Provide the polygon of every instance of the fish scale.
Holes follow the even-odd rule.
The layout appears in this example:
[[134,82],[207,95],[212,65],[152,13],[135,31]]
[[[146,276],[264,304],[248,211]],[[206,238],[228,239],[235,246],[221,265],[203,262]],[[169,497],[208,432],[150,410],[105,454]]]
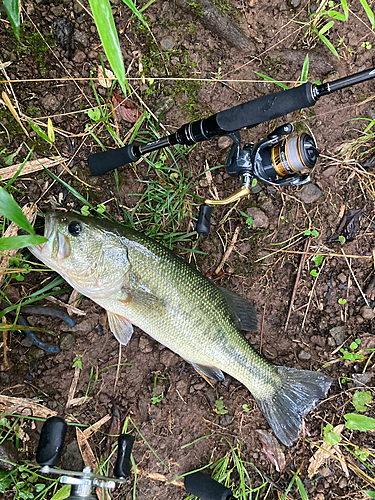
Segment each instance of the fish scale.
[[256,314],[251,304],[241,297],[216,285],[167,248],[142,233],[107,220],[80,216],[73,213],[50,213],[46,214],[45,234],[48,242],[30,248],[31,252],[44,263],[63,276],[69,284],[107,310],[110,328],[120,342],[126,344],[130,339],[135,325],[189,362],[205,376],[214,380],[223,380],[223,371],[237,379],[249,389],[277,437],[286,445],[290,445],[297,439],[304,415],[315,407],[319,400],[325,397],[332,380],[322,373],[300,370],[273,365],[255,351],[241,333],[241,329],[256,330]]

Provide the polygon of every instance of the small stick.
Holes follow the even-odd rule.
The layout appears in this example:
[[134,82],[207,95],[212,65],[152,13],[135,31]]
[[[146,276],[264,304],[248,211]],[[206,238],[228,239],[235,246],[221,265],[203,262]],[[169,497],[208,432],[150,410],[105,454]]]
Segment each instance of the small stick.
[[[318,255],[316,254],[322,255],[325,257],[342,257],[344,256],[338,253],[334,253],[328,252],[330,253],[318,252],[307,252],[306,255]],[[350,258],[365,259],[369,260],[374,258],[373,255],[369,255],[365,256],[361,255],[346,255],[346,257]],[[280,249],[279,252],[289,253],[296,254],[301,254],[301,255],[305,252],[301,251],[296,251],[285,249]],[[276,253],[273,249],[269,249],[265,248],[266,251],[268,251]]]
[[[346,255],[343,249],[341,249],[341,251],[345,259],[351,274],[360,292],[368,307],[369,307],[369,303],[357,280],[350,264],[347,257],[351,257]],[[372,256],[371,257],[372,259]]]
[[[7,330],[3,330],[3,358],[4,362],[3,367],[4,371],[8,371],[10,368],[10,367],[7,354],[7,349],[8,351],[7,344],[8,332]],[[2,323],[5,324],[6,324],[6,319],[4,315],[2,318]]]
[[263,335],[264,331],[264,324],[266,308],[266,304],[265,302],[264,307],[262,321],[261,331],[260,348],[260,354],[262,354]]
[[118,364],[116,374],[113,391],[113,395],[115,396],[117,384],[118,383],[119,375],[121,364],[122,349],[122,345],[120,344],[119,343],[119,347]]
[[308,253],[308,250],[311,242],[310,238],[308,238],[305,243],[300,262],[294,286],[289,308],[287,317],[284,328],[284,331],[286,331],[288,326],[289,321],[293,307],[294,301],[297,291],[300,278]]
[[240,224],[235,230],[232,240],[223,257],[222,260],[216,270],[215,269],[215,274],[219,274],[225,263],[228,259],[233,250],[238,238],[239,233],[240,229]]

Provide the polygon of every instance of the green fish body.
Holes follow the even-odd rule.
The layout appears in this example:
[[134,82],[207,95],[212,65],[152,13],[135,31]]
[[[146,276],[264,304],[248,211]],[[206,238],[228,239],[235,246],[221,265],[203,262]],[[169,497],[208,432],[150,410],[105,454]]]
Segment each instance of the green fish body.
[[80,216],[70,213],[50,213],[46,214],[45,236],[49,239],[47,243],[29,248],[31,252],[39,259],[62,276],[69,284],[107,310],[110,329],[121,343],[126,345],[130,339],[135,325],[186,360],[205,376],[213,380],[223,380],[223,371],[237,379],[249,389],[277,437],[286,445],[290,445],[297,439],[303,416],[317,405],[317,401],[325,397],[332,380],[324,374],[276,366],[267,361],[256,352],[242,335],[241,330],[257,330],[256,314],[250,303],[238,295],[217,286],[164,246],[140,232],[106,220]]

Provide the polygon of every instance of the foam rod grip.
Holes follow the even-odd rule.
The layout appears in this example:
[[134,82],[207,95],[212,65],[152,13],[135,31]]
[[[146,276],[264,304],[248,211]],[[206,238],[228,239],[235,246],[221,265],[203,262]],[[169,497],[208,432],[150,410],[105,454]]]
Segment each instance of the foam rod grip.
[[186,476],[184,482],[186,490],[191,494],[194,495],[202,500],[227,500],[231,499],[233,494],[232,491],[216,481],[209,476],[200,472],[195,472]]
[[97,153],[90,156],[88,161],[91,172],[95,175],[101,176],[126,164],[137,161],[140,157],[133,153],[133,143],[124,147],[120,148]]
[[36,454],[36,460],[39,465],[52,467],[58,464],[60,460],[67,430],[67,424],[61,417],[51,417],[45,421],[42,428],[39,442]]

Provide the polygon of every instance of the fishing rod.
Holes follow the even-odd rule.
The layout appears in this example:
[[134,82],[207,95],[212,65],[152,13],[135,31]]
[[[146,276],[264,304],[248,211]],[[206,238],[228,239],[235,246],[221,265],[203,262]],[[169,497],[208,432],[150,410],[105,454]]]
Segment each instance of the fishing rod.
[[319,99],[334,92],[366,81],[375,77],[375,67],[346,77],[322,84],[305,83],[294,88],[266,95],[228,109],[199,120],[182,125],[176,132],[154,141],[141,145],[132,143],[124,147],[94,154],[89,157],[89,168],[94,175],[103,175],[123,165],[137,161],[147,153],[176,145],[190,145],[222,136],[232,137],[233,143],[226,164],[228,174],[232,177],[239,177],[241,182],[240,189],[224,200],[205,200],[201,206],[197,226],[197,233],[208,234],[213,205],[222,205],[230,203],[249,195],[253,179],[277,186],[287,184],[300,185],[310,181],[310,174],[316,164],[319,154],[315,139],[306,132],[292,137],[293,126],[289,123],[279,126],[264,139],[256,144],[248,143],[242,149],[239,131],[243,128],[252,128],[260,124],[283,116],[294,111],[314,106]]

